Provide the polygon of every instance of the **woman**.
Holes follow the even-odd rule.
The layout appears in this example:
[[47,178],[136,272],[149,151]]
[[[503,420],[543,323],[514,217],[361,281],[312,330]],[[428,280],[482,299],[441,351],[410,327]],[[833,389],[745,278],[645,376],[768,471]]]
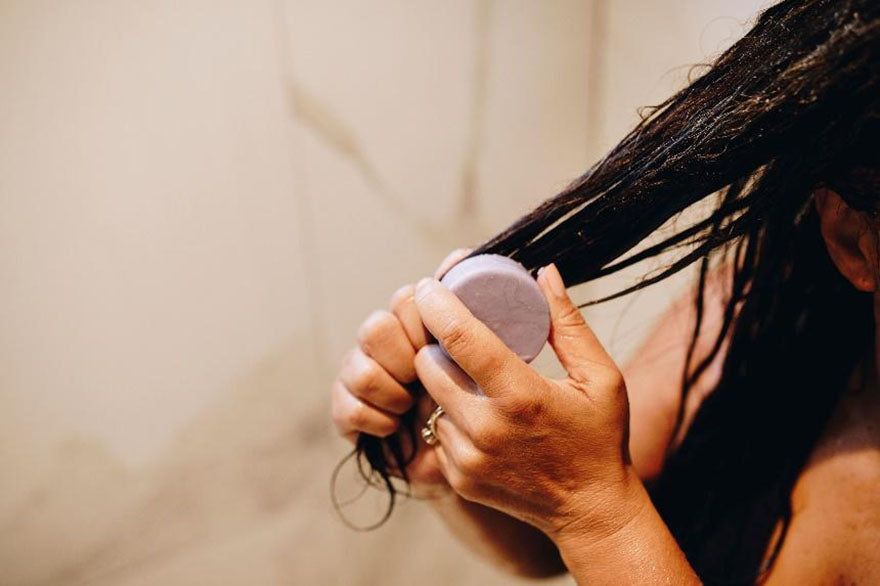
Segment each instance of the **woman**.
[[[582,583],[880,583],[880,495],[880,389],[875,324],[880,311],[880,256],[878,250],[880,195],[880,4],[873,0],[784,1],[764,12],[754,28],[698,79],[659,107],[581,179],[475,251],[508,255],[534,270],[551,309],[551,344],[568,376],[561,381],[542,377],[516,357],[433,278],[395,292],[388,312],[373,313],[359,330],[359,345],[347,357],[333,387],[333,419],[346,437],[382,437],[414,490],[437,497],[428,500],[451,530],[474,548],[519,574],[541,576],[568,570]],[[679,251],[675,261],[633,288],[648,286],[696,262],[700,269],[695,303],[676,303],[629,365],[617,368],[564,290],[660,255]],[[714,212],[646,248],[634,247],[680,212],[708,197],[718,198]],[[437,404],[446,412],[436,422],[438,445],[413,444],[400,416],[416,412],[420,426]],[[432,336],[445,345],[452,362],[427,342]],[[425,393],[410,393],[406,385],[418,379]],[[369,460],[384,474],[384,461],[373,452]],[[435,277],[465,254],[451,256]],[[486,394],[475,395],[473,380]]]

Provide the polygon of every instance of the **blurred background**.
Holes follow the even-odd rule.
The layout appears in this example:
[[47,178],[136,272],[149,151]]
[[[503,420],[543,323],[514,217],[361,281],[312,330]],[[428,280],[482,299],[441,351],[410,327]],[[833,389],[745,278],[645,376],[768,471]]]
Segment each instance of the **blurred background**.
[[[422,502],[404,501],[386,525],[371,533],[356,533],[341,523],[330,503],[328,478],[349,447],[335,436],[329,418],[329,383],[361,320],[401,285],[430,273],[449,250],[486,239],[575,178],[638,121],[637,107],[657,103],[686,82],[690,65],[707,62],[740,36],[766,1],[752,0],[400,0],[120,1],[0,0],[0,585],[515,584],[476,559],[444,532]],[[679,279],[630,298],[589,310],[588,317],[618,360],[625,360],[651,320],[685,282]],[[582,286],[574,295],[584,301],[619,283]]]

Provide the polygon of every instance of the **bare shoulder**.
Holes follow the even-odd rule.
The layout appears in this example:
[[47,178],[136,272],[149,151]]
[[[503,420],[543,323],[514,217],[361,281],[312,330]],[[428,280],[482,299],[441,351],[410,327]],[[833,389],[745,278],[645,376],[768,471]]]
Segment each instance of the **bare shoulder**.
[[795,486],[792,495],[793,516],[791,526],[767,584],[880,584],[880,490],[880,430],[876,424],[880,410],[876,398],[861,396],[847,396],[843,400]]
[[866,454],[851,453],[835,456],[832,460],[819,464],[807,472],[793,495],[794,515],[781,551],[766,584],[772,586],[780,584],[880,584],[880,559],[877,554],[880,543],[880,499],[877,495],[877,487],[880,482],[880,461]]
[[[677,415],[681,401],[681,383],[687,349],[692,337],[696,320],[695,297],[697,290],[693,289],[674,301],[653,327],[631,359],[622,368],[630,399],[631,435],[630,450],[635,467],[643,478],[649,479],[658,476],[662,470],[669,444],[677,439],[673,435]],[[694,353],[694,364],[709,355],[721,329],[732,269],[728,263],[715,268],[708,276],[705,290],[703,322]],[[692,389],[685,407],[684,432],[703,399],[717,383],[726,350],[725,345]]]

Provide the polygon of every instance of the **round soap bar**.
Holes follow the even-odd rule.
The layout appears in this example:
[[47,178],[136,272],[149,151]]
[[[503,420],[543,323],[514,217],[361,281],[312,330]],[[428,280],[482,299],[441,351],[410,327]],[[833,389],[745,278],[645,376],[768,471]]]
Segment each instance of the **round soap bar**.
[[465,259],[449,269],[441,279],[441,283],[454,293],[474,315],[484,323],[522,359],[528,363],[537,356],[548,338],[550,325],[549,309],[545,298],[539,286],[526,269],[516,261],[500,255],[486,254]]

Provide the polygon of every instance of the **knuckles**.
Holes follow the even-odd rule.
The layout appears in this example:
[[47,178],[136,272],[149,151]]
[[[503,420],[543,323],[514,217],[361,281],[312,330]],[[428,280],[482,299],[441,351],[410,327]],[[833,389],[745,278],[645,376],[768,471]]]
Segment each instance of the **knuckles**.
[[369,413],[365,404],[359,400],[353,402],[352,406],[347,415],[347,420],[350,425],[356,429],[364,429],[369,425],[370,421]]
[[358,349],[354,349],[345,357],[343,370],[340,374],[340,379],[350,393],[358,397],[377,405],[386,410],[396,414],[401,414],[409,410],[413,403],[413,397],[398,387],[388,388],[389,380],[381,366]]
[[503,449],[504,445],[504,438],[505,434],[501,433],[496,427],[484,427],[477,429],[471,439],[474,447],[487,456],[499,454]]
[[352,393],[359,396],[365,396],[376,391],[380,382],[381,368],[378,363],[371,359],[359,348],[354,348],[346,354],[343,363],[340,377]]
[[541,419],[546,407],[543,401],[530,397],[516,397],[511,399],[505,409],[510,420],[520,424],[525,424],[530,425]]
[[392,295],[390,299],[389,305],[393,313],[399,311],[403,305],[413,298],[415,289],[414,284],[407,284],[397,289]]
[[460,470],[453,470],[447,477],[447,481],[454,492],[461,496],[466,497],[473,493],[473,480],[464,475]]
[[358,399],[354,403],[347,416],[347,421],[350,426],[360,431],[369,430],[369,434],[379,437],[386,437],[394,433],[397,428],[397,423],[394,419],[386,418],[376,418],[370,407]]
[[486,458],[479,452],[475,450],[469,450],[463,452],[457,456],[456,465],[458,472],[450,481],[450,484],[457,493],[465,497],[476,494],[480,479],[487,475],[488,469]]
[[448,353],[453,356],[460,355],[464,352],[469,351],[470,341],[466,327],[459,319],[448,319],[442,326],[438,332],[438,338]]
[[374,362],[370,360],[362,360],[353,370],[351,377],[352,390],[363,396],[374,394],[378,387],[379,371],[379,366]]
[[366,318],[359,328],[357,334],[357,339],[359,344],[366,354],[370,355],[370,348],[384,343],[395,332],[397,319],[393,314],[385,310],[375,310]]
[[578,307],[570,303],[563,308],[561,313],[554,320],[559,325],[566,328],[577,328],[585,325],[584,319]]

